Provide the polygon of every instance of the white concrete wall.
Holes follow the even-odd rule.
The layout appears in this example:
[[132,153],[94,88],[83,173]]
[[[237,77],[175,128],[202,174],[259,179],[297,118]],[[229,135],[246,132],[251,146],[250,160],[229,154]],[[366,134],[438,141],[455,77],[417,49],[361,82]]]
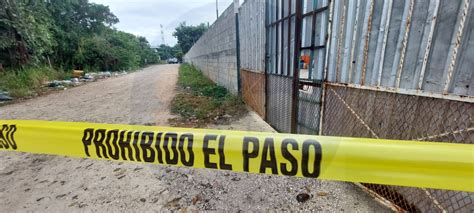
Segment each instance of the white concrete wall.
[[201,38],[193,46],[184,57],[185,62],[192,64],[198,68],[208,77],[219,85],[226,87],[231,93],[238,94],[237,62],[236,53],[236,31],[234,7],[232,3]]

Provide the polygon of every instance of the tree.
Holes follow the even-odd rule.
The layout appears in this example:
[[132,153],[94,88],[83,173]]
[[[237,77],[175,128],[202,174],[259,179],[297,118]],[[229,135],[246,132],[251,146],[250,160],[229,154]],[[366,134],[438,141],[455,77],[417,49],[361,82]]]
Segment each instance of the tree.
[[177,38],[178,42],[178,44],[180,47],[183,53],[187,53],[198,39],[207,31],[207,27],[208,26],[203,23],[199,25],[195,26],[187,26],[185,22],[182,22],[176,29],[175,27],[175,32],[173,32],[173,36]]
[[34,63],[38,63],[43,57],[52,53],[52,49],[55,45],[54,39],[50,31],[51,21],[49,13],[46,9],[44,1],[12,0],[0,0],[0,4],[3,5],[0,11],[0,63],[4,63],[8,65],[17,66],[25,64],[31,61]]
[[145,37],[138,37],[134,35],[113,29],[110,29],[102,35],[96,35],[92,37],[82,39],[76,52],[74,59],[79,69],[94,70],[128,70],[137,68],[141,66],[158,62],[158,56],[151,48]]
[[118,19],[110,10],[107,6],[91,3],[86,0],[50,0],[48,4],[48,11],[50,11],[52,18],[55,24],[52,31],[58,44],[54,56],[57,65],[70,69],[71,68],[81,66],[74,61],[75,55],[80,42],[86,37],[92,37],[96,34],[102,34],[113,24],[118,23]]
[[[170,58],[176,58],[181,59],[182,57],[182,52],[180,46],[177,44],[173,47],[163,44],[158,47],[157,52],[161,59],[166,60]],[[181,55],[181,58],[180,57]]]
[[114,29],[112,25],[118,23],[118,19],[110,10],[108,6],[92,3],[86,0],[0,0],[0,50],[0,64],[15,68],[25,65],[40,65],[45,62],[67,70],[74,68],[92,70],[116,70],[131,69],[158,62],[159,56],[150,48],[150,44],[144,37],[140,37]]
[[161,59],[166,60],[173,57],[173,48],[167,45],[163,44],[162,44],[157,48],[157,52]]
[[182,61],[184,54],[180,46],[178,45],[180,44],[176,44],[176,45],[172,47],[173,51],[172,53],[174,58],[176,58],[180,61]]
[[139,36],[138,35],[138,39],[140,48],[140,58],[141,56],[140,65],[143,66],[149,64],[154,64],[159,62],[159,55],[152,49],[150,44],[145,37]]

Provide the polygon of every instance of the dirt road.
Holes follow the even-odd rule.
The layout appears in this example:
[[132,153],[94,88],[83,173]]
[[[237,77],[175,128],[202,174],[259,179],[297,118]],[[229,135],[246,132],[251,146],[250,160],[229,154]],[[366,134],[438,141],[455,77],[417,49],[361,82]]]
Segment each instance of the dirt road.
[[[179,168],[164,166],[65,158],[55,156],[0,152],[0,200],[1,212],[24,211],[56,212],[61,211],[117,211],[150,212],[168,210],[270,210],[308,210],[361,212],[388,211],[352,184],[319,180],[214,171],[202,169]],[[16,104],[0,107],[0,119],[33,119],[67,121],[81,121],[109,123],[166,125],[170,115],[168,107],[174,95],[178,65],[161,65],[151,67],[125,76],[109,79],[41,97]],[[210,128],[268,131],[273,130],[252,112],[241,119],[227,126],[213,126]],[[304,203],[297,203],[296,196],[301,193],[307,193],[314,196]]]

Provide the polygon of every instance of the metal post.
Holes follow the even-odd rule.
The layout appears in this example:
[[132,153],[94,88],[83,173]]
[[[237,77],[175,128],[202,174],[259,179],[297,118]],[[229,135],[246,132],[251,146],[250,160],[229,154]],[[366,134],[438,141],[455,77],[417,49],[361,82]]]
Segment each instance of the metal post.
[[218,5],[218,0],[216,0],[216,18],[217,20],[219,16]]
[[296,1],[295,16],[295,33],[294,48],[295,46],[293,61],[294,59],[293,70],[293,85],[292,98],[291,121],[291,133],[297,133],[298,102],[299,88],[299,63],[301,43],[302,13],[302,1]]
[[285,18],[284,9],[284,4],[283,0],[280,0],[280,7],[281,5],[280,12],[281,16],[280,17],[282,21],[281,20],[280,32],[281,40],[280,38],[281,43],[280,58],[280,73],[278,74],[285,75],[289,74],[290,71],[287,71],[287,73],[284,72],[283,61],[284,63],[284,16]]
[[313,73],[313,65],[315,65],[314,61],[314,57],[315,51],[318,51],[314,48],[315,44],[316,26],[316,21],[317,15],[316,11],[317,7],[317,0],[313,0],[313,6],[312,10],[313,12],[312,16],[311,33],[311,42],[310,62],[308,68],[308,79],[312,79]]
[[287,68],[286,66],[287,71],[287,75],[289,75],[291,71],[291,32],[291,24],[292,20],[291,15],[292,15],[291,10],[292,12],[291,4],[292,6],[292,1],[297,1],[295,0],[288,0],[288,14],[287,14],[289,18],[288,17],[288,22],[287,45]]
[[270,29],[269,25],[271,21],[270,14],[269,9],[270,11],[270,5],[269,0],[265,0],[265,68],[264,66],[265,76],[265,103],[264,107],[265,109],[264,116],[265,121],[268,121],[268,80],[269,70],[270,44],[269,45],[270,37]]
[[234,0],[234,11],[235,15],[236,33],[236,62],[237,74],[238,94],[241,95],[242,93],[241,71],[240,60],[240,42],[239,23],[239,7],[240,5],[239,0]]

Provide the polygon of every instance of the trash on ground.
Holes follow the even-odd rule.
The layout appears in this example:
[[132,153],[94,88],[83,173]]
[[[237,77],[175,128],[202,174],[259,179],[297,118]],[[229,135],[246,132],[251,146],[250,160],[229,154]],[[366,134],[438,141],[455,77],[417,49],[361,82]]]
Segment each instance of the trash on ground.
[[14,98],[10,97],[9,93],[4,91],[1,91],[0,89],[0,102],[12,101],[13,99]]
[[55,80],[51,82],[48,82],[47,85],[48,87],[57,88],[63,88],[67,86],[75,86],[73,85],[78,83],[80,82],[75,83],[71,80]]
[[112,77],[112,76],[111,72],[101,72],[97,73],[90,73],[93,74],[94,77],[100,79]]
[[326,192],[318,192],[317,195],[320,196],[326,196],[329,194]]
[[94,78],[92,74],[90,73],[86,73],[88,74],[85,74],[83,79],[88,80],[93,80]]
[[298,202],[305,202],[311,198],[311,196],[309,194],[305,193],[301,193],[299,194],[298,194],[296,198]]
[[97,80],[98,79],[103,79],[113,77],[117,77],[125,75],[129,74],[128,73],[124,71],[120,72],[97,72],[99,73],[94,72],[86,73],[84,75],[84,72],[80,70],[74,70],[72,76],[74,77],[69,80],[55,80],[50,82],[46,82],[45,86],[48,87],[58,89],[67,89],[68,87],[72,87],[80,85],[86,82],[92,82]]
[[122,75],[126,75],[129,73],[125,71],[121,71],[123,72],[114,72],[113,75],[115,77],[124,76]]
[[84,74],[84,71],[80,70],[73,70],[72,76],[75,78],[79,78],[83,76],[82,75]]

